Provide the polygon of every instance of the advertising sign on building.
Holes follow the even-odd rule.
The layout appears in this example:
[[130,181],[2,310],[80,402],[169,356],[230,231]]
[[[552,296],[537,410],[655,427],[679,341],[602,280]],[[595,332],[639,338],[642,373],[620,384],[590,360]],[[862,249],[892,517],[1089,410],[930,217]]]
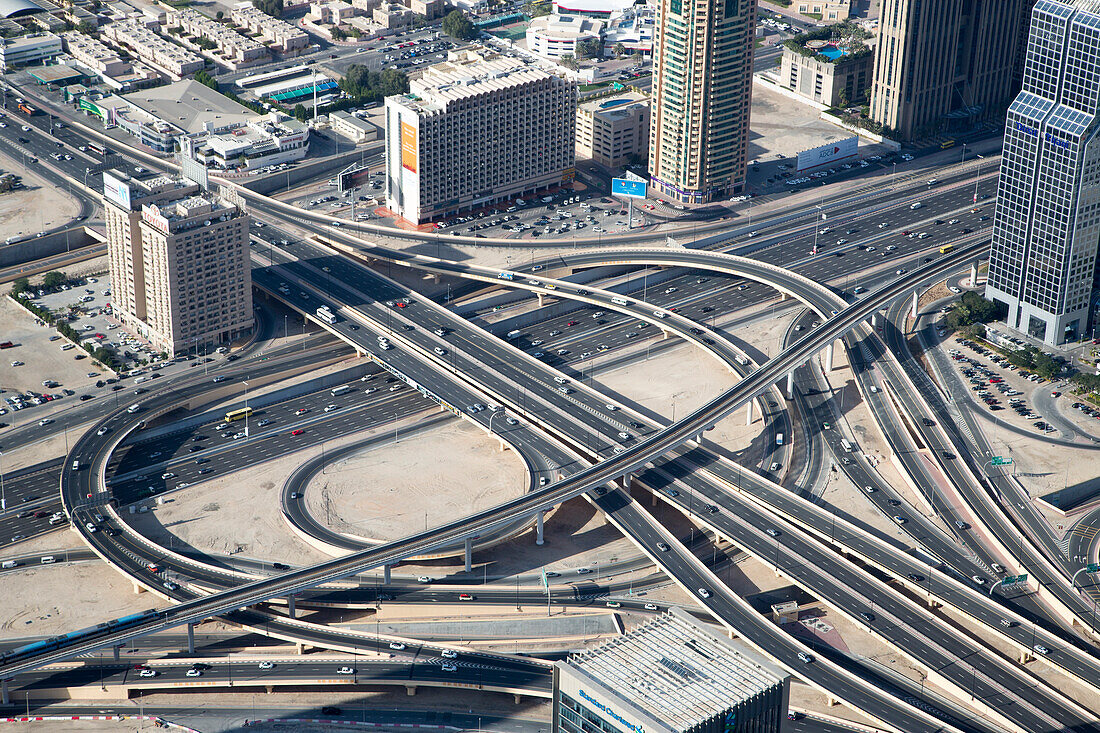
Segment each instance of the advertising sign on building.
[[109,200],[128,210],[131,209],[131,194],[129,185],[107,172],[103,172],[102,177],[104,188],[104,195]]
[[797,171],[802,172],[815,168],[834,164],[848,158],[855,157],[858,153],[858,135],[835,142],[823,145],[798,153],[797,160]]
[[156,203],[142,206],[142,217],[143,221],[155,227],[159,230],[166,233],[169,229],[169,224],[167,219],[161,212]]
[[405,122],[400,122],[400,129],[401,159],[403,168],[417,174],[417,156],[418,150],[417,133],[417,129]]
[[643,181],[636,181],[623,178],[613,178],[611,191],[612,195],[634,198],[646,198],[646,183]]

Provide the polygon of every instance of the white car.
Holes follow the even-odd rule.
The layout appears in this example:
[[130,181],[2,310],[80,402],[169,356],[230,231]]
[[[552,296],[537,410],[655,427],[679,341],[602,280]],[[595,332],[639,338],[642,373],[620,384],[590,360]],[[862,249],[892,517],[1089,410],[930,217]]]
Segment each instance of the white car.
[[432,579],[428,576],[420,576],[416,579],[418,583],[427,584],[431,583]]
[[453,650],[447,649],[441,650],[441,656],[448,659],[452,659],[457,658],[457,653]]
[[151,678],[156,677],[158,673],[156,670],[148,668],[144,668],[139,671],[139,676],[145,678]]
[[355,668],[344,666],[337,669],[336,672],[337,674],[346,675],[350,675],[355,673]]
[[186,675],[188,677],[198,677],[202,676],[202,670],[200,670],[195,668],[191,668],[187,670]]
[[961,293],[961,289],[956,286],[949,286],[949,290],[953,293],[957,294]]
[[406,649],[406,644],[399,642],[390,642],[388,646],[391,650],[402,651]]
[[258,668],[262,670],[268,670],[273,669],[275,665],[271,662],[267,661],[263,661],[258,664]]
[[457,672],[457,667],[454,663],[448,662],[442,662],[441,665],[441,670],[447,672]]
[[709,598],[711,596],[711,592],[705,588],[698,588],[697,592],[699,596],[705,599]]

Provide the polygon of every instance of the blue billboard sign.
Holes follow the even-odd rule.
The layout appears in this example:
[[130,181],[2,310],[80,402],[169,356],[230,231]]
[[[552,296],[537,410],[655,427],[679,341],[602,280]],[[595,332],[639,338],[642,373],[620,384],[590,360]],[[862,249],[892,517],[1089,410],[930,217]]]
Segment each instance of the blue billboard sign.
[[616,196],[623,196],[633,198],[646,198],[646,181],[638,181],[621,178],[613,178],[611,193]]

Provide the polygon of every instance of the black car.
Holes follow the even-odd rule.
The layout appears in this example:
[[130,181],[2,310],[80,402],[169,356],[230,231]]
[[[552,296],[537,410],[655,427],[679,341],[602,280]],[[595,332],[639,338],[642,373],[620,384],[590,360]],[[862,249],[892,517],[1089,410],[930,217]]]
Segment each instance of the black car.
[[336,706],[323,706],[321,710],[322,714],[327,715],[341,715],[341,709]]
[[280,570],[285,570],[289,569],[289,566],[283,563],[277,562],[273,562],[273,568]]

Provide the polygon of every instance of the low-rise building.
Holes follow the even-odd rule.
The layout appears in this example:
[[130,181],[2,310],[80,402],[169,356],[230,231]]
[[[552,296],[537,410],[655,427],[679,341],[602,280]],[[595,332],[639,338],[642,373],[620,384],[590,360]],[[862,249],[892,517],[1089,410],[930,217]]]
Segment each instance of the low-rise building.
[[618,168],[628,164],[647,161],[648,155],[650,108],[648,97],[641,93],[631,92],[613,97],[599,99],[579,104],[577,109],[576,146],[577,155],[589,158],[605,166]]
[[242,168],[246,170],[254,170],[265,166],[300,160],[307,155],[309,142],[309,126],[295,119],[273,113],[263,118],[222,133],[202,133],[191,136],[196,145],[196,158],[213,167],[223,169]]
[[67,31],[61,35],[66,50],[76,61],[96,73],[106,85],[118,91],[126,92],[158,84],[161,77],[151,69],[142,65],[123,60],[116,51],[93,37],[76,31]]
[[146,27],[145,24],[135,19],[124,19],[107,25],[101,29],[102,36],[121,46],[129,48],[142,60],[176,79],[180,79],[204,68],[205,62],[200,56],[169,41]]
[[332,0],[328,2],[316,2],[310,5],[309,19],[322,24],[340,25],[346,23],[361,12],[359,8],[341,0]]
[[372,18],[375,23],[387,29],[402,29],[411,25],[415,19],[413,11],[400,4],[392,3],[383,3],[372,11]]
[[405,4],[413,13],[423,16],[429,20],[433,20],[443,15],[444,7],[443,0],[405,0]]
[[409,94],[385,98],[387,205],[399,218],[418,223],[544,191],[572,180],[575,174],[576,83],[510,57],[501,56],[483,49],[467,49],[449,53],[449,61],[427,67],[420,78],[411,80]]
[[329,114],[329,125],[332,130],[358,143],[366,142],[379,139],[381,135],[380,129],[375,125],[345,111],[337,111]]
[[20,67],[53,59],[62,52],[62,42],[60,37],[52,33],[45,32],[26,35],[14,38],[0,38],[0,69]]
[[262,41],[275,45],[282,54],[292,54],[301,51],[309,46],[309,39],[306,33],[288,22],[267,15],[254,7],[248,1],[237,5],[233,10],[231,16],[233,22],[259,37]]
[[850,0],[798,0],[797,9],[800,14],[812,14],[817,16],[823,21],[842,21],[850,19],[851,5]]
[[778,79],[780,86],[812,101],[828,107],[833,107],[864,102],[870,90],[874,69],[874,54],[865,45],[855,49],[843,45],[839,46],[823,41],[800,42],[797,38],[784,45]]
[[143,144],[159,152],[174,152],[180,136],[200,133],[215,134],[242,127],[261,118],[258,114],[194,80],[185,80],[165,86],[120,96],[112,95],[96,102],[92,113],[101,116],[107,124],[114,124],[138,139]]
[[168,25],[182,28],[185,33],[195,39],[204,39],[216,45],[217,50],[227,64],[233,68],[238,68],[271,58],[270,53],[264,45],[249,37],[241,34],[231,28],[208,17],[189,7],[172,8],[168,15]]
[[606,22],[602,20],[585,17],[581,15],[562,15],[553,14],[533,18],[525,32],[527,46],[530,51],[546,58],[561,58],[565,56],[576,58],[584,54],[578,53],[578,44],[592,44],[597,46],[602,54],[603,44],[601,38]]

